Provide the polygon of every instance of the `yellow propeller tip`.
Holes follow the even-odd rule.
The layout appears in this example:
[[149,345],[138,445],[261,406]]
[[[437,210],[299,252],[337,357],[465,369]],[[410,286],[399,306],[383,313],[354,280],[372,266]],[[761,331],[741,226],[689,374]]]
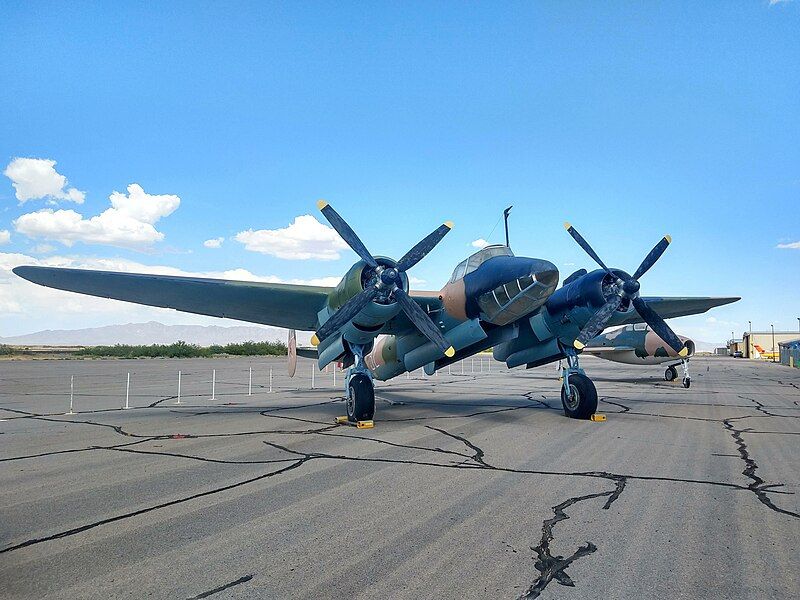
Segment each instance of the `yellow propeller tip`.
[[567,231],[568,230],[572,227],[570,223],[568,222],[564,222],[564,227]]
[[455,226],[454,225],[453,221],[445,221],[443,225],[449,228],[447,229],[451,229]]
[[686,357],[688,354],[688,348],[685,347],[677,354],[681,357]]
[[672,241],[672,237],[668,234],[663,237],[668,241],[666,242],[671,243]]
[[313,334],[311,338],[311,344],[316,347],[317,346],[320,344],[319,340],[316,334]]
[[317,201],[317,206],[319,210],[322,210],[330,204],[326,201],[321,199]]
[[581,350],[585,347],[585,344],[584,344],[577,340],[575,340],[573,344],[576,349]]
[[446,357],[451,358],[455,355],[455,350],[453,346],[450,346],[444,353]]

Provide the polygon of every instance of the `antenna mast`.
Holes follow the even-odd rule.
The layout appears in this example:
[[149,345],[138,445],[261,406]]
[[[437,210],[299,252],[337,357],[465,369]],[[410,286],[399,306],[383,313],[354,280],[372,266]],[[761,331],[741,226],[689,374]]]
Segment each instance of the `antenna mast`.
[[504,216],[505,230],[505,234],[506,246],[510,248],[509,238],[508,221],[509,214],[514,205],[512,205],[505,209],[503,214]]

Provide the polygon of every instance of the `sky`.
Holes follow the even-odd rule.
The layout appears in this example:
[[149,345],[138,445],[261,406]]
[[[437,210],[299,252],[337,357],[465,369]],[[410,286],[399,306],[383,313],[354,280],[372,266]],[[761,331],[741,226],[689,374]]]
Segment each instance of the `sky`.
[[323,197],[354,227],[372,253],[397,258],[446,219],[456,222],[452,233],[411,272],[413,289],[439,290],[458,263],[483,241],[503,241],[502,210],[511,204],[511,246],[517,255],[549,259],[566,275],[593,264],[561,226],[570,220],[608,264],[632,272],[664,233],[672,234],[673,244],[642,280],[643,296],[742,296],[742,301],[702,315],[671,320],[676,332],[715,343],[748,329],[798,329],[800,300],[800,1],[753,0],[721,3],[671,2],[490,2],[268,3],[5,2],[0,17],[0,173],[0,337],[37,331],[155,320],[167,323],[238,324],[45,289],[18,279],[9,269],[22,263],[333,285],[356,259],[315,208]]

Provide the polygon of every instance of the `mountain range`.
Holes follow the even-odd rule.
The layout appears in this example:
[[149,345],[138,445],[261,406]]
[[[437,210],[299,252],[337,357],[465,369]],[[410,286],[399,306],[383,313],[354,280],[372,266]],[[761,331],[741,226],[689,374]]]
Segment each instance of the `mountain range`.
[[0,337],[0,344],[19,345],[80,346],[126,344],[134,345],[169,344],[180,340],[202,346],[219,345],[248,341],[287,341],[287,331],[279,328],[262,326],[229,326],[167,325],[152,321],[145,323],[134,323],[73,330],[47,330],[23,335],[8,337]]

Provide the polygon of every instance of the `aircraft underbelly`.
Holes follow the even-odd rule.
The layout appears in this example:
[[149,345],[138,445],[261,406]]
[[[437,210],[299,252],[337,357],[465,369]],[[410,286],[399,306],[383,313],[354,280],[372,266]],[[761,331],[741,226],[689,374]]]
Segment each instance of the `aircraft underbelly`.
[[642,365],[655,365],[667,362],[675,362],[679,360],[674,357],[661,357],[651,356],[643,357],[637,356],[634,350],[622,350],[620,351],[602,352],[595,355],[599,357],[608,360],[625,364]]

